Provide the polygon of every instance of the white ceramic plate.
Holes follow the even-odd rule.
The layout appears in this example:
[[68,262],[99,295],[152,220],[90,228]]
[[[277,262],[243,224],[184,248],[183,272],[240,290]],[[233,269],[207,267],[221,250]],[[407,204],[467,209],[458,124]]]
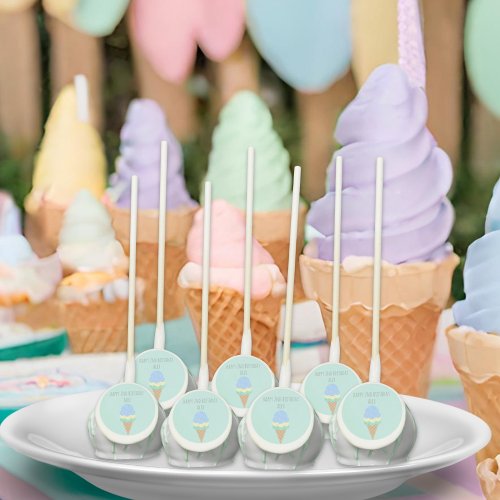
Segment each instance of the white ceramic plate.
[[129,498],[145,500],[150,499],[254,499],[258,498],[292,500],[335,498],[346,500],[369,498],[394,489],[412,477],[451,465],[470,456],[486,445],[490,438],[490,430],[484,422],[470,413],[436,402],[410,397],[404,397],[416,419],[419,435],[410,460],[406,463],[394,466],[363,468],[347,468],[337,464],[330,443],[325,440],[325,446],[312,469],[293,472],[276,472],[251,470],[245,467],[240,456],[229,466],[219,469],[194,470],[169,468],[164,454],[142,461],[114,462],[95,459],[86,431],[86,420],[102,391],[96,391],[46,401],[29,406],[8,417],[0,428],[0,437],[13,449],[36,460],[70,470],[102,489]]

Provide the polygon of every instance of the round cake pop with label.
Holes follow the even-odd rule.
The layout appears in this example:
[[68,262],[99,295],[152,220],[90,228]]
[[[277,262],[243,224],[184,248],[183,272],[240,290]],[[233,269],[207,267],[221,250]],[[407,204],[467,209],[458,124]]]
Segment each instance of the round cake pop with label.
[[136,382],[151,390],[151,391],[164,410],[168,411],[179,398],[188,391],[195,388],[194,382],[186,366],[176,354],[165,349],[165,328],[163,315],[164,306],[165,248],[166,222],[167,170],[168,150],[166,141],[161,141],[159,217],[158,242],[157,317],[153,349],[146,350],[136,357]]
[[164,419],[164,415],[156,399],[150,390],[135,382],[134,344],[135,326],[134,322],[135,308],[135,278],[137,227],[137,176],[132,178],[131,203],[129,281],[128,330],[127,358],[125,369],[124,381],[109,388],[102,394],[88,420],[88,433],[97,457],[116,460],[138,459],[157,454],[161,449],[160,429]]
[[276,470],[293,470],[307,466],[314,462],[321,449],[323,442],[323,428],[312,407],[302,394],[290,388],[291,375],[290,360],[290,350],[294,281],[298,214],[300,199],[300,167],[295,167],[294,175],[287,289],[286,302],[284,346],[279,383],[279,387],[267,390],[256,397],[239,426],[238,435],[240,446],[246,465],[257,469]]
[[325,427],[325,437],[328,438],[328,426],[343,396],[352,388],[360,384],[361,380],[353,369],[340,362],[339,314],[340,308],[340,259],[342,190],[342,157],[338,156],[336,160],[336,177],[337,195],[335,201],[334,232],[332,291],[332,336],[329,361],[319,365],[306,376],[301,387],[301,391],[306,397],[315,410],[318,417]]
[[329,427],[331,440],[336,452],[338,462],[345,465],[356,466],[389,465],[406,461],[416,441],[417,431],[415,421],[408,407],[394,389],[380,382],[381,371],[379,349],[381,274],[382,213],[383,199],[383,159],[378,157],[376,168],[376,190],[375,213],[373,298],[372,355],[368,382],[355,386],[345,394]]
[[161,429],[161,435],[165,451],[170,465],[178,467],[193,468],[214,467],[222,465],[231,460],[238,450],[237,431],[237,420],[228,404],[218,395],[208,390],[209,385],[208,364],[208,335],[210,246],[211,202],[211,183],[206,181],[204,199],[205,203],[204,214],[202,299],[202,313],[200,370],[198,384],[198,389],[185,394],[176,401]]
[[253,400],[263,392],[275,386],[275,376],[266,363],[260,359],[252,355],[252,335],[250,323],[252,276],[252,255],[253,239],[252,235],[253,203],[254,159],[255,152],[253,148],[248,148],[247,167],[247,193],[246,216],[245,253],[244,317],[243,322],[243,332],[241,346],[241,354],[230,358],[219,367],[214,375],[212,382],[212,390],[219,395],[230,405],[236,416],[241,418],[245,415]]

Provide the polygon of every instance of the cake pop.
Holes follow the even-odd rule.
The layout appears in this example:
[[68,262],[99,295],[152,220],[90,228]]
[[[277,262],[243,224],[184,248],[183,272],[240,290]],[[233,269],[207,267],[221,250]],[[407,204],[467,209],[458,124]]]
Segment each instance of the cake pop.
[[162,427],[161,436],[170,466],[193,468],[214,467],[222,465],[231,459],[236,453],[238,448],[237,435],[237,420],[229,406],[222,397],[208,390],[209,384],[208,355],[208,335],[210,244],[211,202],[211,183],[206,181],[204,193],[204,226],[203,249],[202,308],[200,370],[198,382],[198,389],[184,395],[176,401]]
[[161,448],[160,429],[164,416],[155,397],[149,390],[135,382],[134,343],[135,326],[134,322],[135,308],[135,279],[137,220],[137,177],[132,178],[131,202],[130,241],[129,276],[128,327],[127,358],[125,368],[124,381],[109,388],[101,395],[94,410],[88,418],[88,433],[97,457],[116,460],[123,459],[140,459],[158,453]]
[[291,331],[298,215],[300,199],[300,167],[295,167],[294,175],[290,235],[288,274],[286,301],[284,344],[282,362],[278,387],[267,390],[256,397],[239,426],[238,435],[240,446],[246,465],[254,468],[272,470],[292,470],[309,465],[315,460],[321,449],[323,442],[323,428],[312,407],[302,394],[290,388],[291,375],[290,358]]
[[158,242],[158,255],[157,306],[157,317],[153,349],[146,350],[136,357],[136,382],[150,389],[164,410],[169,410],[178,399],[189,390],[194,389],[195,385],[186,366],[177,355],[165,349],[165,328],[163,315],[164,309],[165,244],[166,222],[167,168],[168,152],[167,141],[161,141],[160,182]]
[[212,380],[212,390],[223,398],[230,406],[237,417],[244,417],[253,400],[263,392],[275,386],[275,378],[273,373],[266,363],[252,355],[252,335],[250,322],[252,277],[252,238],[254,165],[255,153],[253,148],[248,148],[247,165],[246,233],[245,238],[245,271],[243,332],[241,346],[241,354],[230,358],[219,366]]
[[301,387],[301,391],[313,407],[320,420],[325,427],[325,437],[328,438],[328,426],[344,395],[352,388],[360,384],[361,380],[355,371],[347,365],[340,363],[339,313],[340,305],[340,269],[342,186],[342,157],[338,156],[336,160],[336,190],[334,224],[333,273],[332,282],[332,332],[329,361],[321,364],[309,372],[305,378]]
[[339,406],[335,416],[330,423],[330,435],[339,463],[352,466],[386,465],[406,461],[415,443],[417,432],[415,421],[408,407],[394,389],[380,382],[381,370],[379,348],[381,277],[381,254],[383,206],[383,159],[378,157],[376,167],[375,229],[374,236],[374,265],[373,288],[372,358],[370,364],[369,381],[354,387],[346,393]]

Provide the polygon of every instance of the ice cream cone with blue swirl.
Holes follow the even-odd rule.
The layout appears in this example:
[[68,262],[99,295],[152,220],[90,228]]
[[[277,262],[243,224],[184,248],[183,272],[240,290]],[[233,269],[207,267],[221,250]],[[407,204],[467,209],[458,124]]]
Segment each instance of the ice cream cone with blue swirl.
[[338,403],[340,399],[340,390],[336,384],[330,384],[326,386],[324,393],[324,398],[329,407],[330,411],[331,411],[332,415],[334,414]]
[[149,387],[153,393],[156,399],[159,401],[164,387],[166,383],[165,377],[162,372],[158,370],[154,370],[151,374],[149,380]]
[[366,408],[363,418],[363,421],[367,428],[369,432],[372,439],[374,439],[377,432],[378,427],[382,419],[379,409],[375,406],[371,405]]
[[273,417],[272,425],[276,433],[279,443],[281,444],[289,427],[290,423],[289,417],[286,411],[282,410],[278,410]]
[[236,391],[239,397],[244,408],[248,407],[247,406],[248,400],[253,389],[250,379],[246,376],[242,376],[237,380],[236,387]]
[[136,419],[136,413],[134,407],[130,404],[126,403],[121,407],[120,414],[120,420],[127,434],[129,434],[134,423]]
[[206,413],[202,411],[198,411],[193,418],[193,427],[197,433],[199,438],[200,442],[203,442],[205,437],[206,432],[209,426],[209,419]]

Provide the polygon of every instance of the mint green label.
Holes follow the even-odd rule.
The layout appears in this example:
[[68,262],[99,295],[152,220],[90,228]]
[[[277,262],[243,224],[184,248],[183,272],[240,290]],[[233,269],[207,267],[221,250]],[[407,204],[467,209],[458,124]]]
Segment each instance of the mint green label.
[[309,374],[304,382],[303,392],[317,413],[323,416],[331,417],[336,411],[341,401],[347,392],[354,387],[360,384],[360,380],[356,373],[350,368],[345,365],[333,363],[326,363],[317,367]]
[[163,351],[158,349],[154,349],[143,352],[136,359],[136,382],[150,390],[158,401],[162,404],[169,402],[173,402],[185,392],[188,381],[187,376],[187,370],[179,357],[168,351]]
[[313,421],[314,415],[306,399],[299,393],[290,389],[284,388],[276,388],[268,391],[259,396],[255,401],[248,416],[251,425],[259,437],[270,444],[279,444],[283,445],[290,444],[303,439],[304,435],[312,430]]
[[147,389],[137,384],[133,384],[121,383],[109,389],[105,392],[100,400],[97,408],[101,422],[103,423],[108,430],[115,434],[125,436],[132,436],[140,434],[146,431],[151,425],[158,414],[158,407],[156,402]]
[[265,363],[256,357],[246,356],[238,356],[223,363],[217,371],[213,381],[216,392],[231,406],[237,408],[249,408],[256,397],[274,386],[274,376]]
[[203,390],[195,390],[184,395],[174,406],[169,416],[173,427],[178,434],[185,440],[194,444],[204,443],[208,444],[218,440],[229,431],[232,421],[232,415],[230,410],[221,397],[211,392]]
[[373,440],[386,438],[395,432],[401,424],[405,415],[405,406],[398,394],[391,388],[382,384],[370,383],[360,385],[345,396],[342,406],[342,420],[349,431],[355,436],[364,440]]

